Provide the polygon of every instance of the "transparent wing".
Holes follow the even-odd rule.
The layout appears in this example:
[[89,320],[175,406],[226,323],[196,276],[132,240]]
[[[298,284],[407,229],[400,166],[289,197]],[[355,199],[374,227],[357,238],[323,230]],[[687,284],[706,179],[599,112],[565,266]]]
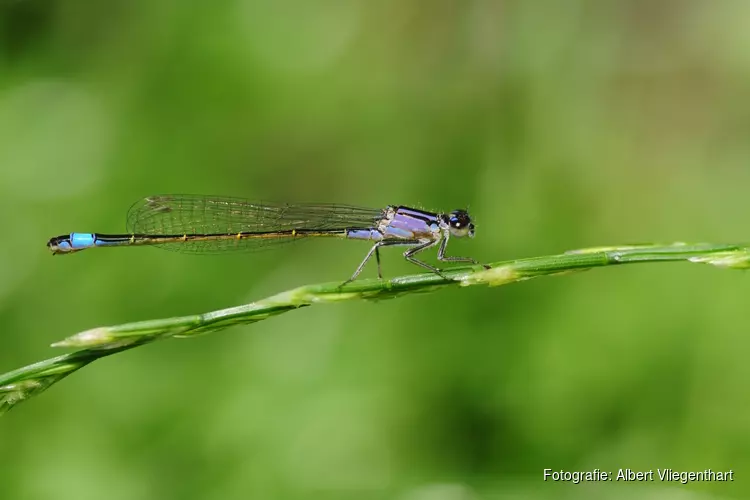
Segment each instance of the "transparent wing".
[[163,243],[155,246],[176,251],[194,253],[212,253],[228,251],[254,251],[304,239],[305,235],[293,237],[244,238],[239,239],[222,237],[242,233],[270,233],[280,231],[302,230],[339,231],[352,227],[361,228],[373,227],[386,215],[384,210],[332,204],[289,204],[251,201],[238,198],[191,195],[159,195],[146,198],[133,205],[127,214],[127,228],[129,233],[151,235],[206,235],[205,239]]

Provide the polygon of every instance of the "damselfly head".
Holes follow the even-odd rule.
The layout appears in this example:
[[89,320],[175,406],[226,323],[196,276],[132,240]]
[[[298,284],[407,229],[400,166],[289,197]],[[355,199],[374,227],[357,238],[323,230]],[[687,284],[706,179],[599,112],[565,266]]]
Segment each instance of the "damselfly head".
[[475,227],[471,220],[470,216],[466,210],[459,209],[453,211],[448,215],[447,219],[451,235],[458,237],[469,236],[470,238],[474,236]]

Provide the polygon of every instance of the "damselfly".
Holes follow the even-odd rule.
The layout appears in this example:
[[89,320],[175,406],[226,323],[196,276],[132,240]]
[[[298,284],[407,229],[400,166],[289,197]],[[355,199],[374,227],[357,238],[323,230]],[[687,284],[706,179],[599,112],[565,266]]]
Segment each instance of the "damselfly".
[[450,237],[474,236],[475,226],[466,210],[455,210],[449,213],[433,213],[402,206],[387,206],[383,210],[331,204],[285,204],[249,201],[237,198],[184,195],[161,195],[146,198],[133,205],[127,215],[127,234],[73,233],[51,238],[47,245],[53,254],[78,252],[87,248],[149,245],[176,251],[195,253],[214,253],[235,250],[251,251],[312,237],[334,237],[375,242],[347,283],[356,279],[374,253],[377,261],[378,275],[382,279],[379,249],[386,246],[409,246],[403,254],[406,260],[442,276],[441,270],[416,258],[415,254],[438,245],[438,260],[445,262],[467,262],[478,264],[473,258],[445,256],[445,251]]

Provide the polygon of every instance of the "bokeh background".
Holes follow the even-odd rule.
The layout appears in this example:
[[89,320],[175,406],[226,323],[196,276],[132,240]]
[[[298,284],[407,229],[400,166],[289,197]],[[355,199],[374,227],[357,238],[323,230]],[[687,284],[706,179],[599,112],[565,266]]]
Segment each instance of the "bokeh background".
[[[747,193],[750,182],[750,3],[742,1],[581,1],[553,2],[462,0],[199,2],[0,0],[0,372],[54,355],[48,344],[90,327],[202,312],[245,303],[303,284],[345,279],[367,251],[366,244],[333,241],[307,242],[269,255],[190,256],[146,248],[105,250],[52,258],[45,247],[47,238],[72,231],[121,232],[129,204],[152,193],[203,193],[271,200],[336,202],[378,207],[394,203],[439,210],[469,207],[478,224],[474,241],[452,241],[451,251],[489,262],[620,243],[690,241],[735,243],[750,240]],[[307,308],[260,323],[190,340],[161,342],[98,361],[4,416],[0,424],[0,497],[10,499],[103,499],[392,498],[404,500],[499,498],[747,498],[750,494],[750,347],[747,274],[698,265],[666,264],[611,268],[497,288],[452,289],[377,303],[355,302]],[[542,470],[657,469],[736,471],[734,483],[561,484],[542,481]],[[394,251],[383,252],[387,276],[417,272]]]

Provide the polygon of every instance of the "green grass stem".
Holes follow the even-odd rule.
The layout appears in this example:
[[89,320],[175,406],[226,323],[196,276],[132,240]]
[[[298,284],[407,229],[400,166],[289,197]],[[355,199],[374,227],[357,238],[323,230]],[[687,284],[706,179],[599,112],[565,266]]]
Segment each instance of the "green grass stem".
[[0,414],[7,412],[18,404],[44,391],[52,385],[95,360],[107,356],[161,339],[187,337],[213,332],[235,325],[254,323],[291,310],[316,304],[358,299],[375,300],[393,298],[412,293],[432,291],[443,287],[482,285],[497,286],[527,280],[541,276],[581,271],[597,267],[648,262],[685,261],[737,269],[750,268],[750,245],[727,245],[675,243],[665,245],[651,244],[592,248],[571,251],[561,254],[493,263],[489,269],[478,266],[452,268],[444,272],[446,278],[430,273],[404,276],[387,280],[367,279],[359,280],[342,287],[340,282],[306,285],[248,304],[201,314],[129,323],[86,330],[55,343],[54,347],[76,348],[80,350],[38,362],[0,375]]

